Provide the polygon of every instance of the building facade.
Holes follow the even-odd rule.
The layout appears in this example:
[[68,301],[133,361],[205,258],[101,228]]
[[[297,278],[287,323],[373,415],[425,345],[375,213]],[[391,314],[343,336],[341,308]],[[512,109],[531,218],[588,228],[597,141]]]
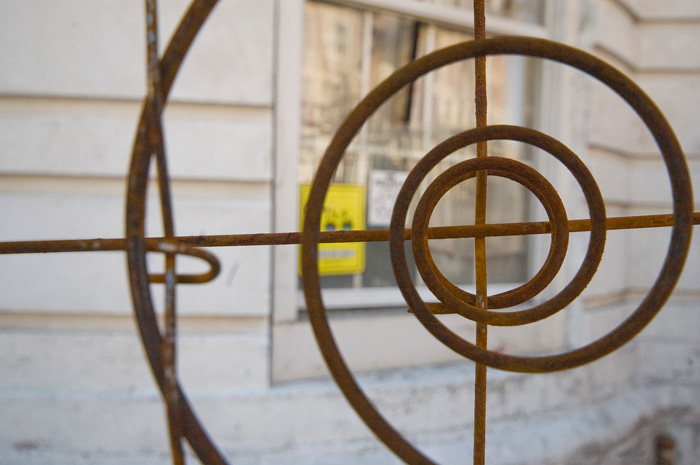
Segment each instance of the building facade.
[[[196,40],[176,82],[165,113],[166,145],[173,182],[176,235],[298,231],[304,193],[327,144],[344,117],[376,84],[412,59],[473,37],[471,2],[458,0],[221,0]],[[123,237],[126,172],[145,86],[144,8],[138,0],[31,2],[0,1],[0,201],[1,241]],[[0,255],[0,463],[169,463],[164,408],[147,365],[133,319],[123,253]],[[300,288],[297,246],[213,248],[223,272],[212,284],[178,287],[179,367],[181,382],[209,433],[232,463],[392,463],[396,461],[359,420],[330,379],[312,333]],[[653,464],[657,436],[673,438],[678,465],[692,465],[700,459],[700,317],[700,249],[695,243],[672,299],[642,335],[610,356],[579,369],[547,375],[522,375],[489,370],[487,463]],[[322,279],[335,338],[363,387],[393,425],[441,463],[457,463],[470,456],[474,367],[435,340],[407,310],[393,279],[386,244],[366,244],[360,248],[328,249],[331,262]],[[488,35],[527,35],[555,40],[591,52],[629,75],[655,100],[678,134],[696,187],[700,183],[700,5],[694,0],[581,0],[576,2],[488,0]],[[598,181],[609,216],[671,213],[670,184],[663,160],[643,123],[619,97],[593,79],[567,67],[541,60],[497,56],[488,62],[489,124],[527,125],[556,137],[580,156]],[[473,65],[467,62],[439,70],[400,92],[371,118],[352,144],[333,180],[365,199],[358,211],[340,208],[328,228],[384,228],[395,188],[423,155],[443,139],[474,126]],[[656,279],[668,247],[668,229],[610,231],[600,269],[580,298],[563,312],[534,325],[490,330],[489,346],[505,353],[532,354],[560,352],[582,346],[609,332],[632,313]],[[515,287],[537,273],[550,246],[547,236],[489,241],[490,289],[495,292]],[[494,142],[490,151],[534,165],[558,189],[570,219],[589,217],[583,195],[569,172],[546,155],[520,145]],[[547,216],[533,196],[498,178],[489,184],[489,222],[542,221]],[[467,290],[473,287],[473,240],[431,241],[436,263],[450,280]],[[473,187],[467,183],[443,199],[430,225],[462,224],[473,217]],[[574,276],[586,251],[588,234],[572,235],[566,262],[544,297],[552,296]],[[159,2],[163,47],[189,3],[185,0]],[[148,234],[161,235],[155,185],[148,204]],[[472,338],[474,323],[451,314],[443,319],[456,332]],[[177,269],[199,271],[203,265],[182,258]],[[331,261],[342,255],[357,254],[354,264]],[[162,257],[152,256],[148,266],[162,268]],[[455,157],[473,157],[468,149]]]

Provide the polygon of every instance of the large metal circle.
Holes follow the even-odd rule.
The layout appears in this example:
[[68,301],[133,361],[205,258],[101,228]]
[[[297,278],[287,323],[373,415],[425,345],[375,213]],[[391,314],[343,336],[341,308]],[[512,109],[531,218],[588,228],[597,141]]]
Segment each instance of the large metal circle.
[[[150,366],[159,389],[164,395],[165,377],[161,348],[162,339],[156,318],[150,290],[150,279],[146,263],[145,218],[148,176],[152,151],[148,140],[148,135],[152,128],[158,126],[160,115],[156,114],[145,100],[133,148],[127,186],[126,209],[126,233],[127,245],[126,249],[132,300],[139,331]],[[194,39],[216,4],[217,0],[194,0],[177,29],[160,62],[162,80],[163,100],[167,99],[173,82],[182,62]],[[195,414],[186,396],[178,385],[184,434],[199,459],[204,463],[215,465],[225,465],[226,461],[208,436]]]
[[[692,196],[690,178],[683,153],[672,129],[660,111],[647,95],[625,75],[601,60],[578,49],[541,39],[522,37],[501,37],[458,44],[435,52],[418,59],[395,72],[363,99],[339,128],[324,155],[312,185],[306,209],[302,239],[302,278],[309,316],[317,341],[332,374],[347,399],[370,428],[400,457],[410,463],[432,463],[400,435],[380,414],[355,381],[333,337],[322,295],[317,264],[321,209],[333,175],[348,146],[369,116],[391,96],[403,87],[431,71],[456,61],[491,55],[518,55],[544,58],[574,67],[596,78],[624,98],[643,120],[661,150],[670,178],[673,197],[674,224],[667,256],[657,279],[647,295],[632,315],[608,334],[585,346],[566,353],[537,357],[521,357],[480,350],[466,341],[458,341],[453,350],[479,363],[504,370],[520,372],[548,372],[573,368],[597,359],[615,350],[630,340],[644,328],[658,312],[671,293],[680,275],[688,252],[692,230]],[[449,330],[440,324],[430,331],[444,343],[450,340]],[[434,325],[435,319],[423,314],[416,314],[425,327]]]

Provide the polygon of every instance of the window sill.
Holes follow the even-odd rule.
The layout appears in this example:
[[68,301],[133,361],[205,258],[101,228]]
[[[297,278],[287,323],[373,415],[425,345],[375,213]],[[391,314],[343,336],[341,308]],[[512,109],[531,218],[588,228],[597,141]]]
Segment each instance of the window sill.
[[[321,291],[326,308],[333,310],[366,309],[375,308],[390,308],[405,307],[406,303],[398,287],[377,287],[373,288],[360,288],[326,289]],[[523,283],[499,283],[489,285],[489,294],[498,294],[514,288]],[[417,286],[420,297],[427,302],[437,302],[438,300],[426,286]],[[307,309],[303,291],[299,290],[297,294],[297,308],[303,312]],[[475,286],[471,284],[458,286],[469,293],[475,293]]]

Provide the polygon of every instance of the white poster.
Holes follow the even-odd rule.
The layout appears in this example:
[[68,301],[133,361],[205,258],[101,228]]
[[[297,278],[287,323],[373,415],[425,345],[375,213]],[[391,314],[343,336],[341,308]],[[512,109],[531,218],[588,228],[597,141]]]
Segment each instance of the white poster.
[[369,175],[368,192],[368,203],[367,207],[368,217],[368,226],[375,227],[389,227],[395,201],[401,188],[409,173],[404,171],[388,170],[372,170]]

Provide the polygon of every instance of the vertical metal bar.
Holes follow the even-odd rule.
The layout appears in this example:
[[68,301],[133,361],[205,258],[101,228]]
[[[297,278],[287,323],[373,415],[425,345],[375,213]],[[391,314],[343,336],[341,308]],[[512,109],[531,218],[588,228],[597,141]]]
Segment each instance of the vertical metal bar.
[[[162,116],[164,96],[158,51],[157,0],[146,0],[147,36],[148,93],[150,126],[148,136],[149,151],[156,159],[164,235],[167,239],[174,237],[174,225],[169,180],[165,152],[162,122]],[[173,461],[174,465],[184,465],[184,457],[182,443],[183,426],[180,395],[177,381],[176,366],[176,291],[175,254],[169,251],[165,256],[165,322],[164,335],[161,346],[161,351],[164,370],[164,395],[166,404]]]
[[[374,21],[374,13],[370,11],[365,11],[362,18],[361,57],[360,84],[360,95],[365,95],[371,91],[372,87],[372,60]],[[373,159],[370,155],[368,147],[368,126],[364,126],[361,130],[358,136],[358,141],[357,164],[354,173],[351,174],[352,178],[352,182],[363,183],[368,177],[368,173],[372,170]],[[363,276],[362,272],[353,275],[352,288],[357,289],[362,288]]]
[[[485,460],[486,391],[487,379],[487,369],[485,365],[477,364],[475,376],[474,440],[474,465],[485,465]],[[486,57],[477,57],[475,61],[475,92],[476,124],[477,128],[487,126]],[[487,278],[485,237],[475,238],[475,267],[477,306],[484,309],[488,309],[487,296]],[[483,171],[478,171],[476,179],[477,183],[475,217],[475,225],[485,225],[486,214],[487,173]],[[485,13],[484,0],[474,0],[474,14],[475,40],[485,39]],[[487,324],[477,323],[476,345],[482,349],[487,349]],[[488,157],[488,149],[487,142],[478,142],[477,147],[477,158]]]

